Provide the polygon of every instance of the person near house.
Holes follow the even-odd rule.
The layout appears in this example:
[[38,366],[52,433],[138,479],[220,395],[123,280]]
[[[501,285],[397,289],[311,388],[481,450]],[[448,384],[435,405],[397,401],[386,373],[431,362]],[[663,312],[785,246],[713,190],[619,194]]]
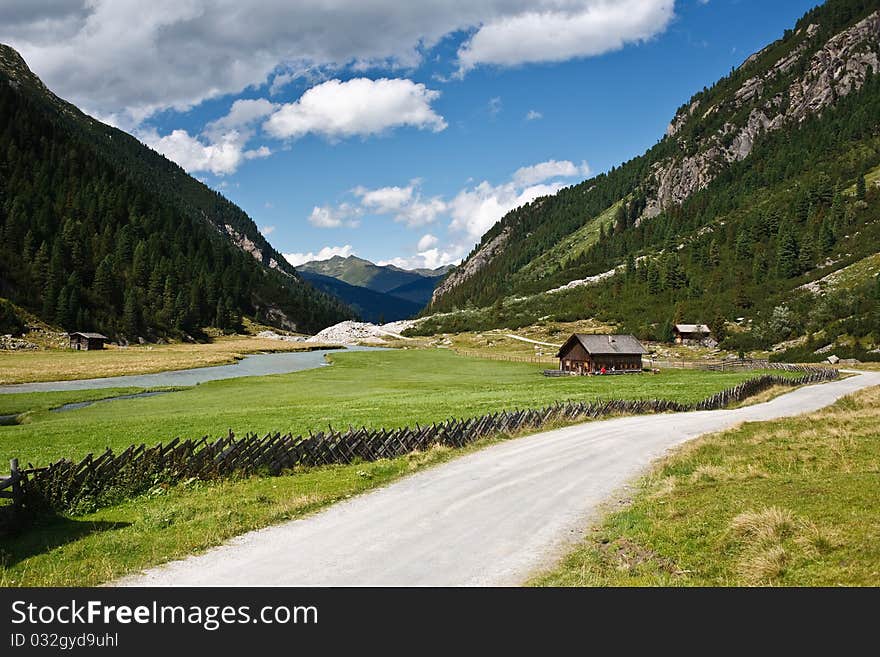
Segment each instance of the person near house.
[[606,374],[606,370],[605,366],[602,366],[600,370],[600,374],[602,374],[602,375]]

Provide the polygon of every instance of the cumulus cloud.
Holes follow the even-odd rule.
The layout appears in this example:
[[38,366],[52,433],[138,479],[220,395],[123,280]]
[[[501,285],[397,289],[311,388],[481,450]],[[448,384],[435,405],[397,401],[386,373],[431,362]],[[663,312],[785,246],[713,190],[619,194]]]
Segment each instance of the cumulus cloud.
[[425,251],[432,248],[438,244],[438,238],[433,235],[429,234],[425,234],[419,241],[417,245],[417,251]]
[[305,253],[284,253],[283,256],[290,264],[296,267],[307,262],[325,260],[327,260],[335,256],[347,257],[353,254],[353,247],[349,244],[341,246],[326,246],[322,248],[316,253],[311,252]]
[[264,122],[264,129],[274,137],[296,139],[312,133],[332,139],[379,134],[396,127],[407,126],[439,132],[447,127],[445,120],[432,109],[431,104],[440,94],[408,79],[380,79],[356,78],[344,82],[338,79],[330,80],[309,89],[295,102],[283,105]]
[[674,0],[595,0],[580,2],[561,2],[548,6],[501,16],[482,24],[476,32],[458,51],[461,71],[465,72],[481,64],[512,66],[526,63],[562,61],[574,58],[593,56],[622,48],[625,44],[647,40],[664,30],[674,15]]
[[356,227],[359,223],[357,218],[362,212],[361,208],[352,205],[348,203],[343,203],[336,206],[327,205],[314,207],[308,219],[313,226],[321,228]]
[[448,264],[458,264],[467,253],[468,249],[465,245],[451,245],[448,249],[431,248],[422,250],[411,256],[402,256],[380,261],[376,264],[385,265],[392,265],[404,269],[435,269]]
[[482,64],[512,65],[594,55],[649,38],[666,28],[673,15],[673,0],[422,0],[403,4],[397,0],[297,0],[151,0],[58,0],[48,3],[25,0],[5,0],[0,7],[0,40],[20,50],[37,74],[57,93],[94,113],[115,117],[120,125],[134,126],[160,109],[186,110],[204,101],[270,82],[275,93],[304,71],[375,67],[411,67],[421,62],[422,56],[447,35],[466,35],[459,51],[459,68],[464,72]]
[[526,115],[526,120],[529,121],[539,120],[543,118],[543,114],[536,110],[529,110]]
[[275,231],[276,227],[273,225],[264,225],[259,229],[261,233],[262,234],[267,237],[272,233]]
[[358,197],[364,213],[382,215],[391,215],[395,221],[405,224],[410,227],[423,226],[434,222],[440,214],[446,210],[446,203],[438,196],[427,198],[422,197],[419,187],[421,181],[413,180],[406,187],[393,186],[370,189],[360,186],[351,191]]
[[450,213],[452,217],[449,230],[462,233],[469,239],[476,241],[503,216],[512,210],[532,201],[537,198],[555,193],[564,185],[559,182],[548,184],[532,185],[522,189],[515,181],[494,186],[485,180],[472,188],[461,190],[450,203]]
[[192,136],[187,131],[179,129],[162,136],[152,129],[135,133],[144,143],[178,164],[188,172],[207,171],[219,176],[234,173],[245,160],[267,157],[272,152],[265,145],[255,149],[244,148],[250,136],[237,130],[231,130],[208,139]]
[[545,181],[549,179],[563,177],[568,178],[580,176],[587,177],[591,174],[589,166],[585,160],[579,166],[567,160],[560,161],[554,160],[549,160],[537,164],[520,168],[513,175],[513,181],[520,185],[530,185]]

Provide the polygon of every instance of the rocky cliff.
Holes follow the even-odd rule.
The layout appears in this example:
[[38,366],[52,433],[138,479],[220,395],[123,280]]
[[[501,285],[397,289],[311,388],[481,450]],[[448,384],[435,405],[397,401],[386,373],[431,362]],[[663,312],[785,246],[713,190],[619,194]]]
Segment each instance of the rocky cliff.
[[[800,43],[766,70],[746,79],[725,102],[702,109],[700,100],[694,100],[674,117],[667,130],[667,138],[676,140],[682,154],[655,163],[647,183],[648,199],[641,219],[652,218],[668,206],[680,203],[709,184],[726,164],[747,158],[762,133],[778,130],[789,124],[798,123],[830,106],[839,98],[861,88],[869,71],[880,70],[880,12],[875,12],[851,27],[833,36],[816,50],[814,42],[820,26],[812,24],[794,34],[801,39]],[[689,122],[710,120],[714,115],[731,116],[713,134],[694,143],[680,136]],[[739,69],[745,71],[760,66],[763,51],[749,57]],[[802,71],[782,90],[775,92],[776,82],[801,67]]]

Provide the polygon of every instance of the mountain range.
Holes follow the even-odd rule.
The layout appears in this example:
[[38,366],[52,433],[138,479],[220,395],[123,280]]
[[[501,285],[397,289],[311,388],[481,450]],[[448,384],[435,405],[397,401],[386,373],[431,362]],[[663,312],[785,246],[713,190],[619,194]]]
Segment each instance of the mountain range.
[[419,331],[475,329],[597,317],[645,338],[666,338],[674,321],[709,322],[731,348],[769,348],[780,344],[790,357],[817,358],[830,345],[870,358],[868,346],[880,344],[880,280],[876,279],[880,254],[880,2],[868,0],[831,0],[807,12],[783,37],[754,54],[712,86],[698,92],[676,112],[665,134],[648,152],[581,183],[514,209],[493,226],[460,266],[438,285]]
[[267,241],[244,211],[129,135],[93,119],[49,91],[14,49],[0,44],[0,295],[38,314],[41,319],[69,330],[97,330],[114,337],[196,334],[205,325],[234,330],[244,315],[283,328],[312,332],[355,314],[336,298],[311,287]]
[[296,267],[302,277],[316,287],[341,299],[356,311],[365,321],[378,322],[388,322],[411,317],[417,314],[430,302],[435,288],[452,267],[446,266],[435,269],[423,269],[407,270],[391,265],[378,265],[356,256],[335,256],[330,259],[305,263]]

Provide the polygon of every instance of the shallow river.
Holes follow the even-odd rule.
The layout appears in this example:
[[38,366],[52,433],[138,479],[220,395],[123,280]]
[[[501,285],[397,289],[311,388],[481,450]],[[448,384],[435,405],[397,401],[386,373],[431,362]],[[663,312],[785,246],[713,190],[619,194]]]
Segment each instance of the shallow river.
[[[186,387],[209,381],[242,377],[281,374],[317,368],[326,365],[325,355],[342,349],[304,352],[286,352],[250,355],[237,362],[232,364],[138,375],[131,375],[67,381],[29,383],[0,386],[0,394],[34,392],[68,391],[123,387],[141,387],[145,388],[166,387]],[[382,350],[375,347],[353,347],[346,348],[351,351]]]

